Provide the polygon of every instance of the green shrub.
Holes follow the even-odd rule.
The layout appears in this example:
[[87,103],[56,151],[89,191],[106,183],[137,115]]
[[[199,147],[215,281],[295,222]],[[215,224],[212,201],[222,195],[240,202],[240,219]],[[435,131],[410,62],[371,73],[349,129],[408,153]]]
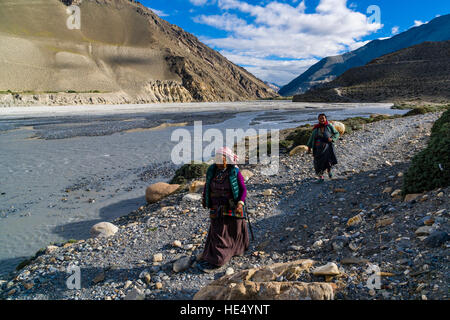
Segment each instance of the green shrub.
[[306,145],[312,133],[312,126],[308,124],[299,127],[293,132],[289,134],[286,138],[286,140],[294,141],[291,147],[293,148],[299,145]]
[[419,193],[441,187],[446,187],[450,185],[450,110],[448,110],[434,123],[428,145],[426,149],[416,155],[412,160],[411,166],[405,175],[402,191],[404,195],[414,193]]
[[280,149],[284,149],[289,150],[293,145],[293,141],[291,140],[281,140],[280,143]]
[[428,113],[433,112],[438,112],[448,110],[450,107],[450,105],[435,105],[433,106],[429,105],[427,106],[423,106],[413,107],[410,111],[403,115],[404,117],[409,116],[419,115]]
[[19,271],[24,268],[30,264],[40,256],[44,254],[46,250],[45,248],[41,248],[36,252],[34,256],[28,259],[23,260],[22,262],[17,265],[16,270]]
[[200,178],[205,176],[207,169],[210,166],[206,163],[197,163],[191,162],[193,163],[183,165],[183,166],[178,169],[175,173],[175,175],[170,182],[172,184],[186,184],[188,180]]

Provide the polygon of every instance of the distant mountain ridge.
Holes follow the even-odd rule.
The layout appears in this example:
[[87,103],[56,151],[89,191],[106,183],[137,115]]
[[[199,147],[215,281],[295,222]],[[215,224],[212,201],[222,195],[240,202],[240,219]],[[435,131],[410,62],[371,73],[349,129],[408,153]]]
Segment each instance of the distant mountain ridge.
[[410,29],[391,38],[383,40],[374,40],[359,49],[346,53],[342,55],[327,57],[312,66],[302,74],[280,89],[279,94],[283,96],[289,96],[306,92],[309,89],[314,86],[323,84],[333,80],[351,68],[362,66],[377,58],[390,53],[428,41],[443,41],[450,40],[450,13],[436,18],[425,24]]
[[439,42],[426,42],[385,55],[372,61],[367,65],[350,69],[334,80],[321,86],[315,87],[300,95],[294,95],[293,102],[365,102],[410,101],[422,100],[429,102],[446,103],[450,102],[450,41],[441,41]]
[[278,92],[280,90],[280,86],[277,85],[277,84],[266,81],[263,82],[268,86],[268,87],[272,89],[276,92]]
[[[271,98],[278,95],[261,81],[244,69],[234,64],[214,50],[201,43],[195,36],[160,18],[148,8],[133,0],[42,0],[38,1],[10,1],[0,2],[0,104],[58,104],[182,102],[205,101],[234,101]],[[81,29],[70,29],[66,26],[70,15],[66,10],[71,4],[79,6],[81,15]]]

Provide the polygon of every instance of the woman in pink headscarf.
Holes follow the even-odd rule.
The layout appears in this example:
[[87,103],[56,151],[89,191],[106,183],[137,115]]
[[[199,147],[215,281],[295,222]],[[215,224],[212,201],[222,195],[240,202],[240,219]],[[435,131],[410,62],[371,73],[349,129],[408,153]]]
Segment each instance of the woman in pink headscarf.
[[245,200],[247,193],[243,177],[236,165],[238,158],[229,148],[225,147],[220,149],[216,152],[215,163],[208,168],[206,175],[206,182],[203,194],[203,207],[210,209],[210,215],[211,223],[204,250],[202,254],[201,260],[198,265],[201,270],[205,272],[209,272],[221,270],[221,267],[227,264],[233,256],[243,255],[249,246],[249,239],[244,210]]

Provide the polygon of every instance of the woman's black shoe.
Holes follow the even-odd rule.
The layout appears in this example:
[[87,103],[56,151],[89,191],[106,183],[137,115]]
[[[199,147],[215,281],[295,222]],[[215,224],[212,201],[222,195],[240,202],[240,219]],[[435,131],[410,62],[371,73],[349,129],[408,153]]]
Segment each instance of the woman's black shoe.
[[207,273],[215,273],[219,272],[224,269],[225,266],[219,266],[213,265],[206,261],[202,260],[202,261],[197,262],[197,268],[201,271]]

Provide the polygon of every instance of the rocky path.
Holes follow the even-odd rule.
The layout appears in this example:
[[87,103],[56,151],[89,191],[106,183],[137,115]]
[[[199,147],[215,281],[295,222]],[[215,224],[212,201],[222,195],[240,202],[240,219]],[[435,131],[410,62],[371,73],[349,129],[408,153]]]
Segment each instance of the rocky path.
[[[263,176],[261,167],[246,167],[255,174],[247,183],[249,194],[247,202],[255,237],[247,254],[242,257],[235,257],[222,273],[204,274],[195,268],[195,258],[202,248],[209,222],[207,212],[200,205],[199,196],[188,196],[184,193],[172,195],[156,204],[149,205],[115,221],[120,230],[110,238],[90,239],[73,244],[47,248],[47,253],[40,256],[11,279],[2,280],[0,298],[12,299],[191,299],[198,290],[224,274],[275,263],[304,259],[314,259],[318,265],[334,262],[339,266],[340,275],[331,280],[336,284],[336,299],[448,299],[448,240],[449,188],[428,192],[406,203],[394,193],[401,188],[402,174],[406,171],[412,156],[425,147],[431,127],[440,114],[429,114],[372,123],[363,129],[344,136],[335,146],[339,163],[336,167],[334,179],[317,184],[312,168],[312,156],[303,154],[291,157],[281,154],[279,175]],[[71,276],[66,270],[69,265],[80,266],[81,290],[69,290],[65,281]],[[365,285],[371,273],[366,272],[369,265],[376,265],[382,273],[380,289],[372,290]],[[300,276],[299,281],[325,281],[308,273]]]

